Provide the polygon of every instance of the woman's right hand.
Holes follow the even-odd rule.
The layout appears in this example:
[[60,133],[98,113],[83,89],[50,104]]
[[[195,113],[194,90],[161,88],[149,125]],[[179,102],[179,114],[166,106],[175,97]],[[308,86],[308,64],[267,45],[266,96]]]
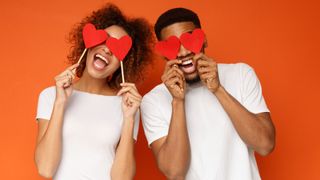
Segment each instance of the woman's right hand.
[[66,102],[72,93],[72,81],[74,80],[75,76],[74,70],[80,65],[78,63],[69,67],[64,71],[55,77],[56,91],[56,101],[62,102]]

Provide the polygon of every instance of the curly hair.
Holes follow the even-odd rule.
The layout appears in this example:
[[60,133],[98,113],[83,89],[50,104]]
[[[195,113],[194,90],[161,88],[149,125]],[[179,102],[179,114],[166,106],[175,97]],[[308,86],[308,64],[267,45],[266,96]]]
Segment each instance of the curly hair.
[[[68,58],[69,63],[74,64],[78,61],[85,47],[82,34],[83,27],[88,23],[94,24],[97,29],[104,29],[110,26],[115,25],[122,27],[128,34],[132,39],[132,46],[125,58],[124,57],[123,63],[125,71],[125,79],[130,82],[136,82],[139,80],[143,79],[143,71],[148,64],[151,63],[152,58],[152,48],[154,44],[154,36],[152,32],[152,27],[145,19],[141,18],[129,18],[123,15],[118,7],[110,3],[108,3],[103,7],[97,10],[98,11],[93,11],[91,15],[84,18],[80,23],[76,24],[70,33],[68,40],[71,45],[71,49]],[[110,81],[107,82],[109,86],[114,88],[118,88],[121,81],[121,71],[119,67],[114,73]],[[76,72],[77,77],[81,77],[85,68],[86,64],[86,60],[82,60]]]

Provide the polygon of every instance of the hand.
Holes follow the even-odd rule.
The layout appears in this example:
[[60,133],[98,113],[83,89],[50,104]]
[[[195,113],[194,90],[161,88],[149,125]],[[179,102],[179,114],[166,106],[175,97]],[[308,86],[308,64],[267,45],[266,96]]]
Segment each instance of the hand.
[[79,65],[80,64],[75,64],[69,67],[64,71],[60,74],[55,77],[56,91],[56,101],[65,102],[66,102],[72,93],[72,81],[74,80],[75,76],[75,74],[73,70],[77,68]]
[[208,57],[202,53],[194,55],[194,58],[197,62],[197,69],[201,80],[207,87],[212,93],[214,93],[218,90],[221,85],[219,79],[217,63],[212,59]]
[[178,64],[182,64],[181,60],[171,60],[166,63],[166,64],[164,72],[161,78],[162,81],[165,85],[171,94],[174,100],[175,99],[180,100],[184,100],[185,96],[185,85],[186,87],[185,78],[183,72],[179,69]]
[[141,103],[142,97],[139,93],[134,83],[121,83],[122,89],[117,93],[118,97],[120,95],[122,95],[122,109],[124,118],[133,118],[133,120],[135,119],[135,115]]

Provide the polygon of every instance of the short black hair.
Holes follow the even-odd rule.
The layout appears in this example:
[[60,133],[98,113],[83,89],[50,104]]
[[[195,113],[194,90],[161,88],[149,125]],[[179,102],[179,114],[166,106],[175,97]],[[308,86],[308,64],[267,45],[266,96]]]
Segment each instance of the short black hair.
[[161,36],[161,30],[166,27],[172,24],[179,22],[187,22],[189,21],[193,23],[197,28],[201,28],[200,20],[199,19],[198,15],[194,12],[188,9],[184,8],[174,8],[167,11],[160,15],[155,24],[154,28],[157,39],[159,40],[161,39],[160,34]]

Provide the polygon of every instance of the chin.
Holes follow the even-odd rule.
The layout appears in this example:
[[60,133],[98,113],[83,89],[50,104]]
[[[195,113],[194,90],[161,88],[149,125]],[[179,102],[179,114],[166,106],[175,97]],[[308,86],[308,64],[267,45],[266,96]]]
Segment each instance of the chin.
[[198,74],[196,72],[195,74],[187,75],[185,75],[186,82],[189,84],[193,84],[199,82],[200,80],[200,78]]
[[106,79],[107,75],[101,73],[97,73],[94,69],[92,69],[88,71],[89,76],[93,77],[91,78],[100,79]]

